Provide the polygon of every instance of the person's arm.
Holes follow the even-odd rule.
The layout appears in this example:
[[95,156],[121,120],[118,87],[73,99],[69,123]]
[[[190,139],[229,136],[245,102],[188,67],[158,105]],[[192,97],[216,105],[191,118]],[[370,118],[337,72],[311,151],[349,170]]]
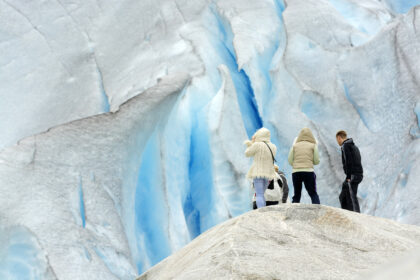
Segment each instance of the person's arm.
[[252,144],[246,149],[245,154],[246,157],[253,157],[255,155],[257,148],[256,146],[258,145],[255,143]]
[[247,140],[243,143],[248,147],[250,147],[251,146],[253,142],[251,140]]
[[314,150],[314,159],[313,161],[314,165],[318,165],[320,162],[318,147],[319,146],[315,145]]
[[344,144],[343,149],[345,164],[344,169],[345,167],[346,179],[346,180],[350,180],[351,179],[352,169],[353,160],[351,151],[351,147],[348,145]]
[[285,203],[287,202],[288,195],[289,191],[289,187],[288,186],[286,177],[283,175],[281,175],[281,177],[283,185],[283,193],[282,202]]
[[292,146],[289,152],[288,159],[289,164],[292,166],[293,166],[294,158],[294,153],[293,146]]

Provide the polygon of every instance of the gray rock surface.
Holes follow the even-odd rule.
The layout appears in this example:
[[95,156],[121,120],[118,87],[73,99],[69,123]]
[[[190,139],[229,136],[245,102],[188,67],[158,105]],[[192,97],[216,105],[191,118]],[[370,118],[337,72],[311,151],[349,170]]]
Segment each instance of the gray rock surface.
[[389,262],[392,258],[420,245],[420,227],[402,224],[393,221],[325,206],[296,204],[269,207],[247,213],[213,228],[197,238],[187,246],[141,275],[137,280],[156,279],[357,279],[361,273],[375,269],[376,266]]
[[359,280],[392,280],[397,279],[412,280],[416,280],[420,279],[420,248],[416,248],[415,250],[411,251],[403,256],[395,258],[390,262],[383,265],[376,269],[372,272],[367,273],[361,276]]

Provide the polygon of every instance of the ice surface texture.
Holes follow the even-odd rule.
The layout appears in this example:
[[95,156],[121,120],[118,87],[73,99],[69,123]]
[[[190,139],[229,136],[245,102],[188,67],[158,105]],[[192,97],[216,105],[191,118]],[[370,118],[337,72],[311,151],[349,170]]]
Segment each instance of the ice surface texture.
[[[316,167],[321,203],[337,207],[341,182],[344,178],[339,149],[335,142],[335,131],[345,128],[361,149],[365,174],[359,193],[363,212],[420,225],[419,195],[417,191],[420,171],[419,117],[420,113],[420,38],[420,9],[408,1],[340,0],[313,0],[133,1],[74,1],[36,2],[0,1],[0,147],[7,147],[0,154],[0,218],[8,228],[18,224],[27,232],[22,241],[40,256],[28,262],[28,266],[61,279],[104,279],[129,279],[185,245],[196,236],[215,225],[250,209],[250,185],[244,178],[250,163],[244,156],[242,142],[261,126],[269,127],[278,150],[277,159],[281,168],[291,177],[286,158],[291,144],[302,127],[311,126],[319,142],[321,165]],[[33,134],[15,146],[11,146],[16,140]],[[305,193],[302,202],[310,202]]]
[[[5,149],[0,155],[0,188],[1,198],[0,213],[1,225],[21,225],[22,238],[10,233],[11,241],[2,243],[2,264],[0,272],[8,273],[9,263],[16,258],[26,259],[28,270],[32,267],[36,267],[36,254],[44,254],[49,258],[48,266],[39,260],[37,261],[53,271],[57,279],[132,279],[137,274],[132,258],[140,236],[133,241],[132,236],[138,236],[135,231],[139,224],[135,223],[135,218],[142,213],[131,208],[137,201],[137,196],[133,196],[138,178],[138,168],[150,134],[165,120],[189,79],[189,75],[178,75],[163,80],[157,85],[122,105],[117,112],[87,118],[54,128],[45,133],[24,139],[18,145]],[[15,249],[16,237],[26,247],[19,251]],[[146,193],[145,200],[155,198]],[[35,277],[21,278],[16,279],[45,279]],[[154,216],[149,216],[142,221],[152,220]],[[163,221],[159,226],[166,227]],[[169,212],[163,208],[159,211]],[[33,244],[34,236],[37,242]]]

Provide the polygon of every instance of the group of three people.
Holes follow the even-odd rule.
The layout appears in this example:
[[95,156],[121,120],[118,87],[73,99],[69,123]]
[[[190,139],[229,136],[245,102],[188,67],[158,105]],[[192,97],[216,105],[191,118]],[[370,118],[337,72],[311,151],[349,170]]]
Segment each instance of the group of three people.
[[[254,135],[251,140],[244,141],[247,146],[245,156],[253,158],[253,163],[246,177],[251,180],[255,189],[255,202],[257,209],[272,204],[267,204],[264,195],[269,185],[277,182],[283,189],[282,203],[286,202],[288,190],[287,183],[284,174],[279,171],[278,167],[275,163],[276,146],[270,140],[270,131],[265,128],[260,128]],[[316,179],[316,175],[314,171],[314,166],[320,163],[317,141],[309,128],[303,128],[294,142],[290,150],[288,158],[289,163],[292,167],[292,178],[294,190],[294,194],[292,200],[293,203],[299,203],[301,198],[302,185],[304,184],[313,204],[321,204],[317,190]],[[352,211],[360,212],[360,209],[357,197],[357,192],[358,186],[363,179],[363,169],[361,163],[360,151],[354,143],[352,139],[348,139],[345,131],[341,130],[336,135],[337,142],[341,147],[343,168],[346,175],[346,179],[343,183],[339,199],[342,208]]]

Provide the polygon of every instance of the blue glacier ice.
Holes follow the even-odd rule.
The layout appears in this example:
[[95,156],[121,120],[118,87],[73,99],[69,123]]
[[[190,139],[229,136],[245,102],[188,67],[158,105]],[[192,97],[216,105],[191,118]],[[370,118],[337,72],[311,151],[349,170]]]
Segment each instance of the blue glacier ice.
[[407,13],[411,8],[415,6],[420,5],[420,1],[418,0],[388,0],[386,1],[395,12],[400,13]]
[[80,215],[82,222],[82,226],[85,227],[86,225],[85,207],[83,195],[82,180],[80,177],[79,188],[79,201]]
[[[162,172],[162,168],[159,145],[160,143],[156,131],[149,139],[144,151],[142,155],[135,195],[135,206],[136,234],[141,237],[144,246],[141,250],[145,251],[150,260],[150,263],[155,263],[170,254],[170,247],[168,243],[168,236],[164,226],[167,222],[165,213],[167,209],[164,196],[160,187],[163,179]],[[136,263],[139,270],[143,268],[144,264]]]
[[39,244],[34,236],[25,228],[15,226],[17,227],[3,228],[0,229],[0,242],[1,246],[0,253],[0,279],[21,280],[27,280],[34,279],[38,280],[47,279],[54,279],[53,274],[48,267],[48,261],[43,254]]

